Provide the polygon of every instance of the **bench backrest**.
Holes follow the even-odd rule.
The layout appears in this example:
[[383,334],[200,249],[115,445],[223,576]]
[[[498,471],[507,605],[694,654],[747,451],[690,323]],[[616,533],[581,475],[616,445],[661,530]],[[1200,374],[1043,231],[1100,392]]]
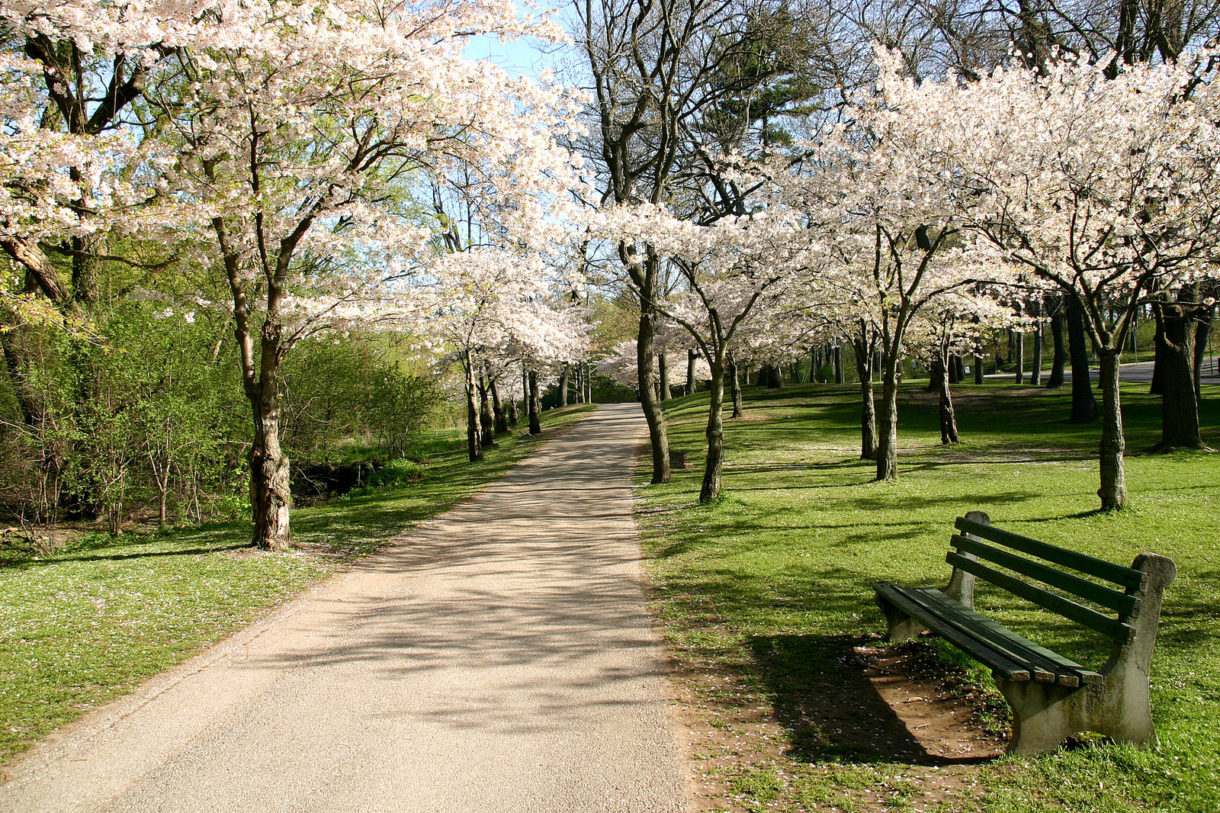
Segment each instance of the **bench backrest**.
[[[1121,645],[1131,640],[1133,629],[1128,620],[1137,615],[1145,575],[1143,571],[1037,541],[966,518],[957,518],[954,526],[963,533],[952,536],[951,550],[946,557],[949,564],[1101,634]],[[1040,586],[1045,585],[1112,611],[1112,616]],[[1065,568],[1110,584],[1099,583],[1068,572]],[[990,566],[995,565],[1025,577],[1019,578]]]

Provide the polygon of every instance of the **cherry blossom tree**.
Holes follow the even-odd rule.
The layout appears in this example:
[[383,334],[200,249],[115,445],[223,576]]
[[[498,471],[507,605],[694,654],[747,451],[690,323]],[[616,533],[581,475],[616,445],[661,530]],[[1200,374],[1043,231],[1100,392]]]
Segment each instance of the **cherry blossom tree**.
[[1022,268],[1076,304],[1100,363],[1103,421],[1100,451],[1100,497],[1103,510],[1122,509],[1128,502],[1123,459],[1125,448],[1118,375],[1119,356],[1140,306],[1148,302],[1176,299],[1178,292],[1214,271],[1215,251],[1220,239],[1220,91],[1211,77],[1214,55],[1205,51],[1176,63],[1112,67],[1064,58],[1036,69],[997,70],[969,84],[952,79],[915,85],[889,63],[881,81],[883,97],[907,136],[935,141],[937,154],[946,156],[944,187],[957,191],[956,208],[968,229],[984,238],[979,255]]
[[230,294],[244,386],[254,427],[250,463],[256,543],[277,550],[289,545],[288,461],[279,443],[279,370],[284,357],[301,338],[349,319],[376,319],[378,285],[409,273],[436,253],[434,228],[420,218],[423,178],[449,180],[458,166],[470,189],[496,196],[501,223],[526,240],[548,226],[544,214],[569,181],[572,159],[554,140],[564,136],[572,111],[556,90],[461,56],[465,42],[475,34],[559,36],[550,23],[520,17],[511,3],[445,0],[420,6],[346,0],[284,4],[270,0],[218,3],[199,23],[205,30],[184,57],[188,84],[144,94],[167,120],[164,140],[175,162],[155,179],[164,203],[161,219],[179,238],[209,245]]

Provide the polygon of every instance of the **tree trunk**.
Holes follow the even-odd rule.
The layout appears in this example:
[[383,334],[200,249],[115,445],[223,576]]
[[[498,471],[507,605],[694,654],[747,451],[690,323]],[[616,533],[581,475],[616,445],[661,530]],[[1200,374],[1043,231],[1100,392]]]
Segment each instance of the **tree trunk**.
[[696,367],[696,363],[698,358],[698,354],[694,349],[688,350],[687,373],[687,379],[686,386],[688,395],[697,392]]
[[289,459],[281,449],[279,437],[279,397],[276,376],[264,377],[255,397],[250,399],[254,421],[254,437],[249,456],[251,479],[251,496],[254,524],[253,543],[264,550],[286,551],[290,544],[290,520],[291,500]]
[[507,434],[509,430],[507,418],[504,407],[499,395],[496,378],[489,378],[489,388],[491,396],[494,421],[494,428],[495,434]]
[[528,402],[529,432],[533,435],[541,435],[540,416],[541,408],[538,381],[538,377],[536,371],[531,370],[528,374]]
[[842,346],[836,345],[833,350],[834,384],[841,384],[845,383],[845,379],[842,361]]
[[728,365],[727,372],[730,384],[732,405],[732,411],[731,418],[737,418],[742,417],[743,413],[743,396],[740,384],[739,371],[738,365],[730,354],[728,361]]
[[657,365],[659,381],[659,397],[662,401],[672,399],[672,395],[667,360],[664,353],[657,354]]
[[[951,381],[949,376],[942,372],[938,377],[939,381],[938,394],[939,418],[942,445],[946,445],[960,442],[950,388]],[[939,366],[944,370],[950,363],[946,355],[934,363],[935,366]]]
[[1100,381],[1102,392],[1102,414],[1103,420],[1100,450],[1100,477],[1101,485],[1098,492],[1104,511],[1121,509],[1129,503],[1125,482],[1124,462],[1125,440],[1121,410],[1119,383],[1119,353],[1117,349],[1103,348],[1100,352]]
[[1052,343],[1053,347],[1051,368],[1045,386],[1049,389],[1057,389],[1063,386],[1064,378],[1064,372],[1066,361],[1065,325],[1064,308],[1067,306],[1061,303],[1052,316],[1051,323]]
[[1079,305],[1073,297],[1067,297],[1065,302],[1068,333],[1068,343],[1073,377],[1072,386],[1071,422],[1082,423],[1094,421],[1098,416],[1097,404],[1093,393],[1089,367],[1089,357],[1083,316]]
[[473,369],[474,362],[470,351],[466,350],[463,354],[463,364],[465,376],[468,459],[473,462],[483,458],[482,434],[480,423],[476,384]]
[[517,426],[519,423],[519,418],[516,399],[511,394],[506,403],[506,409],[508,422],[510,426]]
[[1208,344],[1213,326],[1213,320],[1214,306],[1203,309],[1199,316],[1195,332],[1193,368],[1193,376],[1196,395],[1196,400],[1201,402],[1201,380]]
[[641,312],[637,336],[638,391],[648,428],[653,462],[651,483],[656,484],[668,482],[671,476],[666,417],[660,401],[656,398],[653,384],[654,334],[653,316],[650,305],[641,301]]
[[984,370],[985,360],[983,354],[975,354],[973,357],[973,368],[974,383],[979,386],[985,382],[985,375]]
[[479,412],[479,418],[481,433],[481,442],[484,449],[493,447],[496,443],[494,438],[495,424],[490,404],[485,376],[481,373],[476,381],[480,407]]
[[583,363],[584,370],[585,392],[585,403],[593,404],[593,382],[592,384],[593,368],[587,363]]
[[872,353],[860,343],[852,342],[861,395],[861,459],[875,460],[877,452],[877,440],[875,406],[872,377]]
[[1158,320],[1163,329],[1159,331],[1162,393],[1162,439],[1156,448],[1162,452],[1179,448],[1206,449],[1201,436],[1194,372],[1196,325],[1196,312],[1202,309],[1196,304],[1198,297],[1197,291],[1186,288],[1179,293],[1177,304],[1156,304],[1153,309],[1159,312]]
[[706,503],[720,496],[723,459],[723,422],[724,364],[723,359],[711,358],[709,362],[711,373],[708,419],[705,435],[708,443],[704,475],[699,498],[699,503]]
[[1163,315],[1158,307],[1153,307],[1154,320],[1155,320],[1153,369],[1150,381],[1149,394],[1158,395],[1163,394],[1163,373],[1165,361],[1164,357],[1165,351],[1164,328]]
[[953,368],[955,372],[955,376],[951,383],[958,384],[962,383],[965,379],[965,375],[964,362],[962,356],[953,356],[951,360]]
[[1024,333],[1014,330],[1011,335],[1013,342],[1011,353],[1015,367],[1015,383],[1019,385],[1024,384]]
[[897,409],[898,377],[901,361],[899,357],[887,355],[883,360],[882,392],[882,405],[878,415],[878,437],[876,457],[876,481],[893,482],[898,479],[897,462]]
[[568,396],[570,365],[564,363],[560,374],[558,387],[559,391],[559,405],[565,408],[568,404]]
[[[1040,319],[1035,324],[1033,332],[1032,362],[1029,385],[1037,387],[1042,385],[1043,329],[1043,324]],[[1041,317],[1041,304],[1036,302],[1031,305],[1032,316]]]

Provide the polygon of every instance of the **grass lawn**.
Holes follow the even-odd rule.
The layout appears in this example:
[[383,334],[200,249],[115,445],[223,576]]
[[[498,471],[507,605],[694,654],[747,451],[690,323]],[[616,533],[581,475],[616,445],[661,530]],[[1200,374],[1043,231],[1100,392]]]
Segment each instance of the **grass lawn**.
[[[0,548],[0,762],[23,750],[48,732],[235,631],[310,585],[418,523],[445,510],[506,472],[536,448],[535,442],[503,437],[480,464],[468,464],[460,437],[453,436],[458,447],[436,452],[415,483],[294,511],[292,519],[296,548],[289,553],[261,553],[249,547],[250,526],[240,523],[113,539],[99,535],[48,556],[36,557]],[[590,407],[578,406],[543,413],[544,436],[576,420]]]
[[[1220,811],[1220,602],[1220,543],[1220,454],[1139,455],[1159,438],[1159,399],[1144,394],[1145,384],[1124,387],[1128,439],[1127,477],[1134,507],[1111,515],[1096,513],[1098,425],[1068,425],[1068,394],[998,383],[956,388],[962,445],[940,447],[935,398],[910,383],[900,403],[900,482],[874,483],[872,464],[859,461],[858,397],[854,387],[806,385],[775,391],[747,390],[746,417],[726,422],[726,495],[717,505],[697,506],[707,401],[701,394],[667,402],[673,447],[687,451],[696,467],[676,473],[670,485],[642,487],[641,522],[656,603],[676,662],[709,809],[768,810]],[[1038,759],[1006,758],[960,761],[931,758],[882,701],[864,674],[857,647],[876,647],[885,625],[870,588],[875,581],[944,585],[950,571],[944,560],[954,516],[984,509],[1000,527],[1125,564],[1146,549],[1174,558],[1180,575],[1167,592],[1152,673],[1154,714],[1161,742],[1155,750],[1088,742]],[[980,586],[979,603],[1007,625],[1058,651],[1100,667],[1108,651],[1105,642],[1064,620],[1003,599]],[[1205,438],[1220,445],[1220,387],[1204,392]],[[975,666],[964,677],[986,689],[987,673]],[[936,656],[951,671],[949,652]]]

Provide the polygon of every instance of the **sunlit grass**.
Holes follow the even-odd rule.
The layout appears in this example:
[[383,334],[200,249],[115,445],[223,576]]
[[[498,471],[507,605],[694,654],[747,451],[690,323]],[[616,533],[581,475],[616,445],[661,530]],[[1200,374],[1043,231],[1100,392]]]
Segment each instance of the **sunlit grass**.
[[[1031,760],[1003,760],[962,769],[972,782],[955,791],[961,810],[1220,810],[1220,735],[1214,721],[1220,712],[1219,571],[1215,530],[1220,522],[1220,454],[1141,455],[1159,438],[1159,402],[1138,385],[1124,387],[1132,509],[1110,515],[1096,512],[1098,426],[1066,423],[1068,394],[991,382],[958,390],[963,445],[940,447],[935,400],[912,383],[903,389],[899,483],[874,483],[872,463],[858,461],[858,397],[853,387],[803,386],[777,391],[747,390],[747,416],[727,423],[726,497],[714,506],[697,506],[706,400],[700,395],[668,402],[672,444],[694,458],[695,468],[678,472],[671,484],[644,488],[642,525],[659,607],[680,667],[732,675],[736,691],[707,699],[711,707],[766,701],[788,732],[776,788],[749,769],[726,778],[740,809],[853,808],[867,798],[902,805],[887,784],[913,770],[892,754],[869,748],[862,732],[821,727],[819,702],[842,702],[844,684],[856,678],[843,660],[853,646],[885,631],[871,585],[886,579],[908,584],[944,584],[950,571],[944,561],[953,518],[975,508],[989,512],[997,525],[1124,564],[1148,549],[1177,561],[1180,577],[1168,590],[1153,670],[1154,715],[1161,735],[1160,749],[1092,747]],[[979,601],[1005,623],[1058,650],[1100,667],[1107,653],[1105,644],[1070,623],[983,591]],[[1219,390],[1205,391],[1205,438],[1220,443]],[[829,792],[846,765],[852,786],[864,783],[869,791],[844,787],[834,803]],[[766,743],[754,743],[765,762]],[[733,732],[748,744],[751,733]]]
[[[10,555],[0,565],[0,760],[24,749],[41,736],[108,699],[131,690],[144,679],[229,634],[355,558],[366,555],[415,524],[443,511],[498,477],[530,453],[538,444],[506,437],[477,465],[466,462],[463,449],[430,449],[430,463],[421,468],[418,479],[401,486],[294,511],[292,518],[296,548],[289,553],[258,553],[249,548],[250,526],[239,523],[113,539],[98,535],[50,556]],[[544,434],[577,420],[588,406],[544,412]]]

